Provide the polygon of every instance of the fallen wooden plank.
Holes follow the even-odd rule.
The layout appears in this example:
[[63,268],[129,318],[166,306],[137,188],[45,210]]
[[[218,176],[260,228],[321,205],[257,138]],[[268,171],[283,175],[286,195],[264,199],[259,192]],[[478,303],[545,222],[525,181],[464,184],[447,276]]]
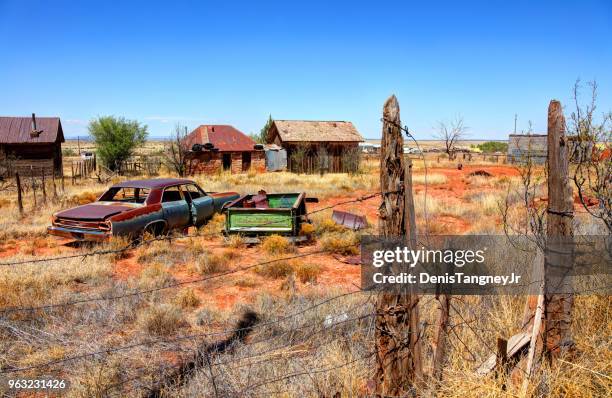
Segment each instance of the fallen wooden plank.
[[[525,332],[521,332],[514,335],[508,340],[507,347],[507,356],[508,360],[512,359],[516,355],[524,348],[528,345],[531,339],[530,333]],[[485,376],[494,370],[497,362],[497,354],[493,353],[476,371],[476,373],[481,376]]]

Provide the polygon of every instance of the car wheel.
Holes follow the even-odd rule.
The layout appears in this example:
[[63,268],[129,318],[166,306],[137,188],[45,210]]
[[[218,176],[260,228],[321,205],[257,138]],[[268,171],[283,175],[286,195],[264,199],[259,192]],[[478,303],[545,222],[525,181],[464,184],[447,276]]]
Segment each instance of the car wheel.
[[157,222],[159,223],[154,223],[147,226],[145,228],[143,231],[143,235],[149,234],[156,238],[165,234],[165,225],[162,223]]

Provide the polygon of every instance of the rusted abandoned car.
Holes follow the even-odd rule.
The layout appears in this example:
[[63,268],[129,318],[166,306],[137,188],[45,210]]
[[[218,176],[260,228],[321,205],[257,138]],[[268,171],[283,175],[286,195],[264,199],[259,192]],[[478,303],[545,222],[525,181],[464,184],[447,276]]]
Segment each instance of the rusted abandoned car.
[[147,179],[121,182],[112,186],[94,202],[59,212],[52,216],[52,225],[48,227],[48,233],[59,236],[90,241],[101,241],[113,236],[125,236],[136,238],[147,232],[157,236],[173,229],[183,229],[190,226],[199,226],[205,224],[214,214],[222,211],[225,205],[239,197],[236,192],[216,193],[207,193],[194,182],[186,179]]

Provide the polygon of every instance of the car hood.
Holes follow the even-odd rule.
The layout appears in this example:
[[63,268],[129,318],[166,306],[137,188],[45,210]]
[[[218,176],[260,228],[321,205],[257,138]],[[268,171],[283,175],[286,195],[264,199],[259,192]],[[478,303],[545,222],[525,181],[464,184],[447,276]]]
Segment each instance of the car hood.
[[76,207],[56,213],[55,216],[61,218],[84,220],[102,220],[125,211],[132,209],[134,207],[115,204],[108,204],[108,202],[97,203],[89,204]]

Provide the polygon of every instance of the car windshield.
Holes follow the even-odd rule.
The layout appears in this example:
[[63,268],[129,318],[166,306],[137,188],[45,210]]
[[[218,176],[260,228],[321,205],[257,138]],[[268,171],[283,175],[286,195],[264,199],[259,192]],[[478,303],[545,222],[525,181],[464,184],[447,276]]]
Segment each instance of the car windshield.
[[121,188],[115,187],[109,189],[100,199],[100,201],[109,201],[129,203],[137,203],[141,204],[144,203],[150,191],[149,189],[143,188],[139,188],[123,187]]

